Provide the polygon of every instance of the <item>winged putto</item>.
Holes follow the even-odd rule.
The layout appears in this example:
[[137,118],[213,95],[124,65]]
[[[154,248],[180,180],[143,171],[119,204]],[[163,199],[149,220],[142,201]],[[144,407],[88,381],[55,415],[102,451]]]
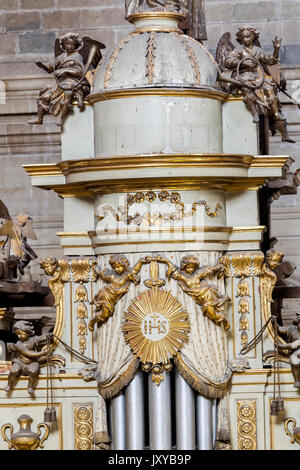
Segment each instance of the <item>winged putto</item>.
[[231,71],[231,78],[228,77],[228,82],[231,86],[225,86],[225,91],[229,91],[233,93],[240,91],[243,96],[244,103],[253,116],[253,122],[259,122],[259,116],[265,116],[268,118],[270,130],[273,136],[277,130],[281,133],[283,141],[294,143],[294,141],[289,137],[287,129],[287,122],[282,112],[282,105],[277,94],[281,91],[286,93],[285,89],[286,85],[283,77],[280,73],[279,54],[282,40],[276,37],[273,42],[274,50],[272,55],[268,54],[264,52],[259,41],[259,31],[255,28],[247,25],[239,28],[236,34],[236,40],[239,45],[234,45],[231,40],[231,36],[228,32],[223,35],[220,40],[217,47],[216,57],[222,76],[222,82],[225,81],[223,72]]
[[85,97],[90,93],[90,84],[87,78],[87,73],[91,70],[96,68],[102,57],[100,50],[106,47],[101,43],[93,40],[87,37],[81,38],[76,34],[72,33],[68,33],[55,40],[55,60],[52,62],[36,62],[36,65],[50,74],[52,73],[55,80],[54,84],[43,89],[40,93],[37,101],[38,109],[36,118],[27,122],[30,124],[42,124],[44,115],[49,114],[58,117],[56,124],[61,127],[65,118],[72,110],[72,102],[76,100],[79,108],[82,112],[85,106],[84,101]]

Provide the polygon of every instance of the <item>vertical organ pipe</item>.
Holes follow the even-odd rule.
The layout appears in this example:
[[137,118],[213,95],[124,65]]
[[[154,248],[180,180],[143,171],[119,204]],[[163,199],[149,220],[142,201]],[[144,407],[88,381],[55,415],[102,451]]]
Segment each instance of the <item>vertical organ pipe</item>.
[[145,445],[145,430],[144,407],[145,406],[144,399],[144,379],[143,374],[140,370],[131,382],[127,387],[125,393],[126,422],[126,450],[143,450]]
[[149,375],[148,381],[149,387],[149,418],[150,450],[171,450],[172,446],[171,399],[171,387],[170,374],[164,371],[164,379],[158,387],[152,380],[151,372]]
[[212,400],[212,415],[213,425],[212,423],[213,431],[213,445],[214,445],[216,437],[217,425],[217,399],[213,399],[215,400]]
[[176,450],[194,450],[195,448],[196,431],[195,426],[195,394],[193,390],[186,382],[176,370],[176,386],[175,390],[176,398]]
[[111,429],[112,447],[111,445],[112,450],[126,450],[126,435],[125,412],[125,397],[124,392],[120,392],[117,396],[111,399],[110,406],[110,417]]
[[197,430],[197,446],[199,450],[211,450],[213,447],[213,430],[212,407],[212,400],[206,398],[198,394],[196,400],[196,404],[197,412],[196,410]]

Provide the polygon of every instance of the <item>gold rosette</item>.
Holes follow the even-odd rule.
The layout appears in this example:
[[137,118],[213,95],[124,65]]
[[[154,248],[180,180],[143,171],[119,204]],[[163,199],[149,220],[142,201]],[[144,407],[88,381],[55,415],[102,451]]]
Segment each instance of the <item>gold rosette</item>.
[[124,334],[125,340],[129,345],[134,354],[140,359],[143,364],[168,364],[171,358],[177,355],[184,343],[188,342],[188,336],[190,329],[190,325],[187,312],[183,308],[180,302],[167,291],[155,287],[142,293],[132,300],[128,310],[125,314],[125,321],[122,328]]

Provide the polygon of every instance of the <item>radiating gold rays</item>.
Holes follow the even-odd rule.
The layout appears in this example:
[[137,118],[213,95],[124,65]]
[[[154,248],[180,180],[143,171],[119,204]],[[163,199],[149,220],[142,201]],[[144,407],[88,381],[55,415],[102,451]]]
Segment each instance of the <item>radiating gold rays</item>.
[[[128,310],[125,314],[125,321],[122,328],[125,338],[130,347],[143,364],[149,363],[156,364],[167,364],[172,357],[176,355],[184,343],[188,341],[188,334],[190,330],[190,326],[187,313],[183,308],[180,302],[167,291],[161,290],[156,287],[142,293],[132,301]],[[144,319],[150,322],[150,326],[147,330],[148,334],[146,334],[144,326]],[[165,319],[161,322],[161,316]]]

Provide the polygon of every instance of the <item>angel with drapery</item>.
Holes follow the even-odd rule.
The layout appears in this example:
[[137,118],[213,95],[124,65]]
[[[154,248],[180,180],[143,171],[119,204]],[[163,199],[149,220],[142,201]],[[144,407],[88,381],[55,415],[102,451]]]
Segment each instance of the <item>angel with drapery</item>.
[[231,299],[225,294],[223,295],[213,286],[205,281],[211,279],[215,276],[221,277],[225,271],[223,265],[219,264],[212,267],[208,266],[200,266],[199,262],[195,255],[188,255],[183,257],[179,267],[175,266],[170,260],[160,255],[155,257],[155,261],[168,265],[167,277],[176,280],[183,291],[188,295],[192,297],[197,304],[201,307],[202,313],[216,324],[224,326],[225,330],[229,330],[230,326],[224,315],[225,303]]
[[278,97],[279,90],[285,92],[284,80],[280,73],[279,62],[279,53],[282,40],[276,37],[273,42],[274,50],[272,55],[264,52],[259,41],[259,31],[255,28],[247,25],[239,28],[236,34],[236,39],[240,46],[235,46],[231,41],[231,37],[230,33],[224,33],[219,42],[217,48],[216,59],[222,74],[226,69],[232,71],[230,83],[234,83],[234,87],[229,88],[225,91],[235,91],[237,88],[242,93],[244,102],[247,108],[253,116],[253,122],[259,122],[259,116],[266,116],[269,121],[270,129],[273,136],[278,129],[282,136],[283,141],[294,143],[294,141],[289,137],[287,129],[287,122],[282,112],[282,105]]
[[44,70],[51,75],[52,72],[56,83],[41,90],[37,103],[38,106],[37,117],[27,122],[30,124],[42,124],[44,115],[49,114],[58,117],[56,124],[61,127],[65,118],[72,110],[72,102],[77,99],[78,107],[82,112],[85,107],[84,99],[90,92],[90,84],[86,76],[90,67],[94,69],[96,68],[102,57],[100,50],[105,47],[103,44],[92,40],[88,37],[80,38],[78,34],[72,33],[67,33],[56,40],[55,45],[55,60],[52,62],[36,62],[36,65]]
[[5,279],[9,279],[9,269],[12,265],[16,266],[21,274],[24,275],[24,269],[33,259],[37,258],[37,255],[29,245],[27,239],[36,240],[37,238],[33,228],[33,220],[29,215],[20,213],[14,220],[10,215],[8,210],[4,203],[0,200],[0,236],[4,236],[6,238],[0,243],[2,254],[2,267],[1,278]]
[[104,281],[107,285],[99,290],[91,303],[95,306],[96,314],[93,319],[89,322],[89,327],[90,331],[94,331],[94,327],[96,323],[100,325],[106,322],[114,313],[116,304],[124,295],[128,293],[131,283],[137,286],[140,282],[140,276],[138,275],[144,264],[150,264],[150,257],[145,257],[141,259],[131,268],[128,259],[123,255],[112,255],[110,258],[109,263],[112,269],[99,270],[97,266],[94,270],[96,277]]

